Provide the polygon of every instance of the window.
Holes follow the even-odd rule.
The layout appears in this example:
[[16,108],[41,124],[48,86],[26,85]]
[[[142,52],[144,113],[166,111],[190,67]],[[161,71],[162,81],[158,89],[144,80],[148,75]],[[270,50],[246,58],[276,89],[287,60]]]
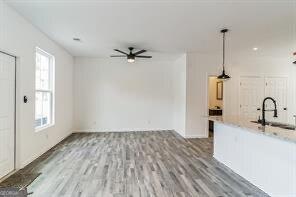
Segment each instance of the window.
[[55,60],[53,56],[42,50],[36,47],[36,57],[35,90],[36,88],[35,97],[35,130],[39,130],[54,124],[54,66]]

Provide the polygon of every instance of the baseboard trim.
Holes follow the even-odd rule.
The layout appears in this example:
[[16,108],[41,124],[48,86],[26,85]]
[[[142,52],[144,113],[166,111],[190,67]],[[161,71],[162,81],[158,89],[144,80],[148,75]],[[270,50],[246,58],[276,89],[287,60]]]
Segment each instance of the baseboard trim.
[[139,129],[121,130],[99,130],[90,129],[86,130],[73,130],[73,133],[102,133],[119,132],[142,132],[159,131],[173,131],[180,135],[181,136],[186,139],[193,138],[208,138],[208,136],[204,135],[184,135],[181,133],[180,133],[173,129]]
[[16,169],[17,172],[18,170],[23,168],[28,165],[35,160],[45,153],[52,148],[61,142],[72,134],[74,132],[69,132],[69,134],[68,134],[60,139],[61,140],[58,140],[55,144],[45,148],[37,154],[30,158],[25,161],[26,162],[21,163],[21,164],[20,168]]
[[173,131],[182,137],[185,138],[185,135],[183,133],[179,132],[178,131],[174,129]]
[[173,129],[138,129],[122,130],[98,130],[90,129],[88,130],[74,130],[71,132],[76,133],[101,133],[118,132],[142,132],[159,131],[173,131]]
[[14,170],[10,172],[6,175],[5,176],[0,178],[0,183],[4,181],[9,177],[16,173],[18,170],[14,169],[16,170]]
[[185,135],[185,137],[183,137],[187,139],[192,138],[208,138],[208,136],[204,135]]

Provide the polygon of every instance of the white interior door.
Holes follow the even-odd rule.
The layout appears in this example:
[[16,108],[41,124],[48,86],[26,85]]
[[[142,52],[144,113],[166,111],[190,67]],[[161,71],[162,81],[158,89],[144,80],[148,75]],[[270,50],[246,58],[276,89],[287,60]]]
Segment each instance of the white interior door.
[[[265,80],[265,96],[274,98],[276,100],[278,112],[278,118],[274,118],[272,112],[266,112],[266,119],[272,121],[283,122],[287,122],[287,78],[283,77],[266,77]],[[273,109],[274,107],[272,102],[268,101],[266,104],[266,109]]]
[[240,80],[240,117],[252,120],[257,120],[259,116],[261,113],[261,107],[264,96],[264,78],[260,77],[255,77],[251,76],[253,77],[241,77]]
[[15,145],[15,134],[14,130],[15,124],[15,58],[4,54],[0,53],[0,111],[0,178],[6,175],[10,172],[14,170],[14,159],[15,149],[14,151]]

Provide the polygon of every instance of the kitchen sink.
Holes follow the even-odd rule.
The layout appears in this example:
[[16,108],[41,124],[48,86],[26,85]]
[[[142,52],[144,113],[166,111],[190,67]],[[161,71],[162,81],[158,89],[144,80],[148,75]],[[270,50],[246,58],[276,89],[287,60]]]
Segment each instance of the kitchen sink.
[[[277,127],[284,129],[291,130],[296,130],[296,126],[294,125],[287,124],[283,123],[273,122],[266,122],[266,125],[270,126]],[[261,121],[250,121],[253,123],[261,124]]]
[[279,127],[281,128],[291,130],[296,130],[295,126],[282,126],[284,127]]

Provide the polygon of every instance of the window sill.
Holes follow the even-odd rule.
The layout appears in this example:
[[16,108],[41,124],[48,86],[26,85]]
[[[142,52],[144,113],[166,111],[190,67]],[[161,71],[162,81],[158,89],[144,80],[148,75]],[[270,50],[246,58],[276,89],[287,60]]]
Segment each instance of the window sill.
[[35,128],[35,132],[39,132],[47,129],[54,126],[55,125],[53,122],[52,124],[44,125],[45,126]]

